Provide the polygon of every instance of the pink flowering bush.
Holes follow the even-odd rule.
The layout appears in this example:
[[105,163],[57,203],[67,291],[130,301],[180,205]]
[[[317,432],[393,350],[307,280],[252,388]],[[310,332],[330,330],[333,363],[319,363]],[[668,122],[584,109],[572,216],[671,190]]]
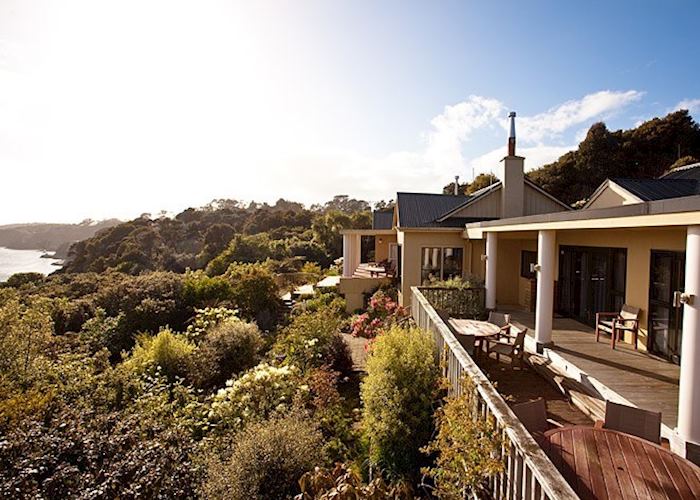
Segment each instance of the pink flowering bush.
[[405,320],[408,316],[408,311],[397,303],[394,299],[384,292],[379,290],[371,297],[366,312],[355,317],[352,322],[351,327],[351,335],[371,339],[375,338],[381,331],[400,321]]

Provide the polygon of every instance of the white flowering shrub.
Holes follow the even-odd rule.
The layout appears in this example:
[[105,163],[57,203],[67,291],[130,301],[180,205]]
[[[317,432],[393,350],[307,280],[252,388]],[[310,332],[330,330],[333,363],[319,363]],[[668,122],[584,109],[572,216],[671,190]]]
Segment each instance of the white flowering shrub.
[[265,363],[261,363],[234,380],[227,381],[225,388],[219,390],[213,398],[209,415],[210,424],[216,428],[241,428],[251,422],[265,419],[273,415],[284,413],[290,409],[296,400],[302,400],[309,395],[309,388],[301,382],[301,375],[299,369],[294,366],[288,365],[277,367]]
[[240,320],[237,310],[221,307],[207,307],[203,309],[195,309],[196,315],[192,323],[188,325],[185,335],[193,342],[198,343],[204,336],[208,330],[226,321],[235,320]]

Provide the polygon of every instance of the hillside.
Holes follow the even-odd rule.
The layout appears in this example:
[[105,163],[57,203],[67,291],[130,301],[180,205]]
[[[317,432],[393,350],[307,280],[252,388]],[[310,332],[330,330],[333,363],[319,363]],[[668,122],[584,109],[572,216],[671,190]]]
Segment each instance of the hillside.
[[247,205],[231,200],[218,200],[200,208],[190,208],[171,218],[163,217],[154,219],[145,216],[117,225],[72,246],[63,272],[102,272],[110,269],[133,274],[149,271],[166,271],[183,272],[187,269],[206,269],[212,275],[223,274],[231,262],[251,263],[271,259],[279,272],[298,271],[306,261],[326,267],[342,254],[342,237],[338,231],[343,228],[363,228],[371,226],[371,214],[368,203],[341,195],[324,204],[305,209],[301,204],[280,199],[275,205],[252,203]]
[[70,245],[77,241],[92,237],[99,231],[115,226],[121,222],[117,218],[100,221],[86,220],[78,224],[57,224],[41,223],[0,225],[0,246],[15,249],[41,249],[56,252],[58,257],[65,257]]
[[601,122],[592,125],[585,138],[579,145],[578,149],[567,153],[554,162],[528,173],[530,178],[558,198],[570,204],[574,204],[589,197],[598,186],[607,178],[653,178],[661,175],[680,158],[688,156],[700,159],[700,127],[685,109],[668,114],[662,118],[653,118],[632,129],[611,131]]

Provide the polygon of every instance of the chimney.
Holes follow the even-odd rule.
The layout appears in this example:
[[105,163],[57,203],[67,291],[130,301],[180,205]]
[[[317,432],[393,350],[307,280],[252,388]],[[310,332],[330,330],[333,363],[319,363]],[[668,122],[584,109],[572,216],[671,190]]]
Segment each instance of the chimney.
[[459,176],[455,176],[454,190],[454,194],[455,196],[459,195]]
[[510,129],[508,141],[508,156],[515,156],[515,147],[516,143],[515,128],[515,122],[516,112],[510,112],[508,116],[510,120]]
[[516,140],[515,133],[515,121],[516,113],[512,112],[508,115],[510,122],[507,156],[502,159],[499,171],[499,178],[502,184],[501,197],[501,218],[519,217],[525,215],[524,210],[524,198],[525,194],[524,181],[524,157],[516,156],[515,151]]

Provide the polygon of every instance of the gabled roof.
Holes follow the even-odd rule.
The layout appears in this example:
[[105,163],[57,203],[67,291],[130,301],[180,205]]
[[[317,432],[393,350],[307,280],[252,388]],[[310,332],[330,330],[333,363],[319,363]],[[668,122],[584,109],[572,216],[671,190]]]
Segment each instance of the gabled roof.
[[394,209],[390,208],[392,209],[378,210],[373,211],[373,216],[372,229],[392,229],[393,225],[393,219]]
[[466,223],[482,219],[468,218],[448,218],[444,220],[439,220],[445,214],[464,204],[469,197],[461,195],[453,195],[422,193],[409,193],[402,192],[397,193],[398,225],[403,228],[420,228],[425,227],[442,228],[462,228]]
[[666,177],[657,179],[639,179],[615,178],[610,180],[630,193],[631,193],[642,201],[652,201],[690,196],[700,194],[698,187],[698,180],[691,178],[671,178]]
[[666,173],[659,178],[663,179],[691,179],[700,180],[700,163],[694,163],[686,166],[678,167]]

